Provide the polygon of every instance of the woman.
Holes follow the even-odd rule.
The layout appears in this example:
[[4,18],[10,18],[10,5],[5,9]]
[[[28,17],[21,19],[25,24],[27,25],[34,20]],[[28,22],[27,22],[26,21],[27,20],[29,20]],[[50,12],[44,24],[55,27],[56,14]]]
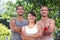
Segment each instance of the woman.
[[42,35],[42,30],[41,26],[37,23],[36,22],[36,14],[33,12],[29,12],[28,15],[28,25],[23,27],[22,30],[22,34],[21,32],[22,36],[22,40],[40,40],[40,36]]

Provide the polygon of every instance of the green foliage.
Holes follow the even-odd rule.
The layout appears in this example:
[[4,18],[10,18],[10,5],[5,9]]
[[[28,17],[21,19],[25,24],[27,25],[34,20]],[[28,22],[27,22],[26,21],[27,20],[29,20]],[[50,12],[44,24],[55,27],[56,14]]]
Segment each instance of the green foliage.
[[60,17],[59,19],[60,16],[58,16],[59,14],[58,10],[59,12],[60,10],[60,0],[16,0],[16,3],[14,3],[10,1],[8,1],[4,7],[7,11],[5,12],[1,15],[3,19],[10,19],[12,17],[16,17],[17,13],[16,15],[16,9],[15,9],[18,4],[22,4],[24,7],[25,12],[24,17],[25,18],[27,18],[27,15],[29,11],[34,11],[35,12],[37,17],[36,16],[37,20],[40,20],[41,18],[40,11],[40,7],[43,5],[47,5],[49,8],[49,17],[55,20],[57,30],[59,27],[60,29]]
[[57,29],[57,27],[54,29],[56,29],[54,33],[54,38],[60,38],[60,28]]
[[11,33],[11,29],[10,31],[7,27],[4,26],[6,25],[0,24],[0,40],[4,40],[7,36],[8,38],[8,40],[10,40]]

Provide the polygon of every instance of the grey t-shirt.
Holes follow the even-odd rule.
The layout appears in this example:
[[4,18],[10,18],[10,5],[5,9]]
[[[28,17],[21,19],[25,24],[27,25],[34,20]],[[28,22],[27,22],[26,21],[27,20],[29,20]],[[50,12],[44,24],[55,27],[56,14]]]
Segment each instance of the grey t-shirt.
[[[20,27],[21,28],[23,27],[21,26],[25,26],[29,23],[28,22],[25,18],[22,22],[17,20],[17,18],[14,18],[15,22],[16,22],[16,26]],[[17,32],[12,31],[11,40],[22,40],[21,35],[22,34],[15,33]],[[17,28],[17,30],[18,30],[18,29]]]

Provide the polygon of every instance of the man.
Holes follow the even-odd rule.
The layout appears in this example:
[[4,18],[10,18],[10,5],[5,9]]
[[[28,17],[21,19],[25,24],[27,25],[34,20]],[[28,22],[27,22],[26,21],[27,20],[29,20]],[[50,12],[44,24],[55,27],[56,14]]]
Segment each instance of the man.
[[41,39],[42,40],[53,40],[52,35],[53,31],[54,33],[55,25],[55,21],[52,19],[48,18],[48,16],[49,10],[47,6],[42,6],[40,10],[41,18],[41,19],[42,20],[38,21],[41,26],[43,29],[43,33]]
[[22,40],[21,36],[21,32],[22,26],[28,25],[27,24],[27,19],[26,21],[23,17],[24,11],[24,7],[22,5],[18,5],[16,8],[17,16],[16,18],[12,18],[10,21],[10,26],[12,33],[12,35],[11,40]]

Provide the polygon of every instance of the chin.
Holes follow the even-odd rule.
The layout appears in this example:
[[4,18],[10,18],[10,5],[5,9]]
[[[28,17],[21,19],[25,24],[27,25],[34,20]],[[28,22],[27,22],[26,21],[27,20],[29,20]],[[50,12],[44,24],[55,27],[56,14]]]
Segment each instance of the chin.
[[43,15],[41,16],[46,17],[48,15]]
[[45,17],[47,16],[42,16]]
[[19,16],[23,16],[23,14],[18,14]]

